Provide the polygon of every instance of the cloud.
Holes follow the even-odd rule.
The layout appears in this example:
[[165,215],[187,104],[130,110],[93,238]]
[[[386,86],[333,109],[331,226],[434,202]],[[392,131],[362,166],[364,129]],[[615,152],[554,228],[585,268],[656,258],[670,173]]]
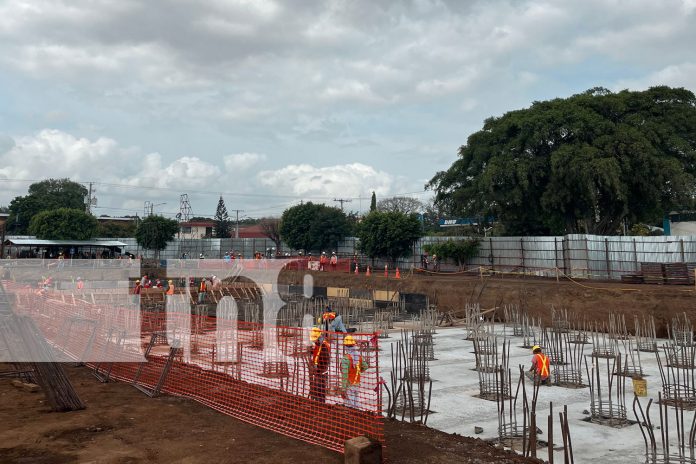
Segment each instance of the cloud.
[[323,197],[358,198],[374,191],[379,195],[385,195],[391,192],[396,183],[395,177],[385,171],[378,171],[374,167],[359,163],[321,167],[317,167],[307,164],[291,165],[275,170],[262,171],[257,176],[260,184],[276,192],[284,192],[301,197]]
[[668,66],[642,77],[635,79],[622,80],[612,87],[616,90],[621,90],[626,88],[635,89],[645,89],[652,86],[665,85],[676,87],[684,87],[693,91],[696,91],[696,62],[686,62]]
[[223,159],[224,165],[226,170],[231,173],[235,173],[239,171],[245,171],[258,164],[266,160],[266,155],[254,153],[240,153],[238,154],[226,155]]

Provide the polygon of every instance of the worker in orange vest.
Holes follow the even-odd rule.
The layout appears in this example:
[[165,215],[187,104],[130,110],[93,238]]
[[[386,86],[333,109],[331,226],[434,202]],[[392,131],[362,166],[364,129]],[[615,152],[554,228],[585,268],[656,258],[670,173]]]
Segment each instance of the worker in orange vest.
[[549,385],[550,369],[550,362],[548,357],[544,355],[540,346],[536,345],[532,347],[533,356],[530,370],[527,373],[527,377],[543,385]]
[[134,289],[133,294],[141,294],[142,285],[140,280],[136,280]]
[[199,285],[198,300],[198,304],[202,304],[205,303],[207,288],[207,283],[205,278],[202,278]]
[[344,339],[345,354],[341,362],[341,369],[342,375],[341,390],[346,406],[353,408],[360,409],[360,385],[362,372],[366,370],[369,366],[357,349],[355,340],[352,335],[347,335]]
[[330,261],[331,271],[334,272],[336,271],[337,267],[338,259],[336,253],[337,252],[332,252],[332,257],[331,255]]
[[322,252],[322,253],[320,257],[320,271],[325,271],[325,268],[328,262],[328,259],[325,252]]
[[326,399],[326,395],[328,379],[328,372],[331,359],[330,354],[331,349],[330,344],[322,334],[322,331],[317,327],[312,327],[310,334],[310,338],[312,345],[310,352],[311,356],[309,366],[309,370],[310,388],[309,395],[311,399],[324,403]]
[[175,287],[173,283],[173,280],[168,280],[168,286],[166,291],[166,295],[173,295],[175,290]]

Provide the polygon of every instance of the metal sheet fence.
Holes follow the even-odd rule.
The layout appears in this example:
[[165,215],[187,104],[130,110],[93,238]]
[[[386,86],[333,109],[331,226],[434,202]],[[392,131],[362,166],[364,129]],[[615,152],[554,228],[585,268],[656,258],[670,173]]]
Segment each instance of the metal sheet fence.
[[[324,373],[312,367],[313,350],[308,328],[272,326],[240,321],[232,313],[215,317],[191,315],[188,305],[182,304],[183,312],[151,313],[106,303],[94,304],[86,301],[62,298],[60,292],[39,293],[5,280],[3,284],[15,308],[15,314],[31,316],[39,329],[64,360],[85,362],[102,376],[129,382],[148,395],[159,392],[190,398],[228,415],[273,431],[343,453],[344,441],[357,436],[368,436],[384,444],[381,392],[379,380],[379,350],[377,334],[351,334],[357,343],[354,352],[343,346],[344,334],[329,332],[321,334],[329,344]],[[358,384],[346,383],[346,352],[364,361]],[[133,326],[134,321],[140,321],[137,328]]]

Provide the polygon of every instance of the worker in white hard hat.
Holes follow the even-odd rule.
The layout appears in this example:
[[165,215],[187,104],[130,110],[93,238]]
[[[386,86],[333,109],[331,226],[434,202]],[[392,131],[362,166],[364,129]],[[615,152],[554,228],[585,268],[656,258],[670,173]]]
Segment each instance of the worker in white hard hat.
[[542,352],[542,348],[538,345],[534,345],[532,348],[533,356],[530,369],[526,374],[528,378],[543,385],[549,384],[550,370],[550,362],[548,357]]
[[361,391],[360,385],[362,372],[366,370],[369,366],[357,349],[356,342],[352,335],[346,335],[344,341],[345,353],[341,362],[341,370],[342,376],[341,387],[342,395],[345,401],[345,405],[352,408],[360,409]]
[[336,272],[338,259],[335,251],[334,250],[330,259],[330,263],[331,271],[334,272]]

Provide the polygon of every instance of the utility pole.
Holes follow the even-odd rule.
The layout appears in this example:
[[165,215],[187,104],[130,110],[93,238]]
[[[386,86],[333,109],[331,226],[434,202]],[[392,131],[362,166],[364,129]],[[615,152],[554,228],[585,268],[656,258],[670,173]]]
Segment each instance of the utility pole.
[[234,211],[236,214],[236,223],[235,234],[235,238],[239,238],[239,214],[240,212],[244,212],[244,210],[241,210],[237,209],[235,210],[231,210],[229,211]]
[[353,201],[351,199],[347,199],[339,198],[332,200],[335,202],[339,202],[341,206],[341,209],[343,212],[344,208],[344,203],[349,203]]
[[96,189],[93,188],[93,182],[89,182],[88,185],[88,193],[87,197],[85,201],[85,211],[87,214],[91,214],[91,207],[96,205],[97,201],[96,197],[93,197],[94,193],[96,193]]

